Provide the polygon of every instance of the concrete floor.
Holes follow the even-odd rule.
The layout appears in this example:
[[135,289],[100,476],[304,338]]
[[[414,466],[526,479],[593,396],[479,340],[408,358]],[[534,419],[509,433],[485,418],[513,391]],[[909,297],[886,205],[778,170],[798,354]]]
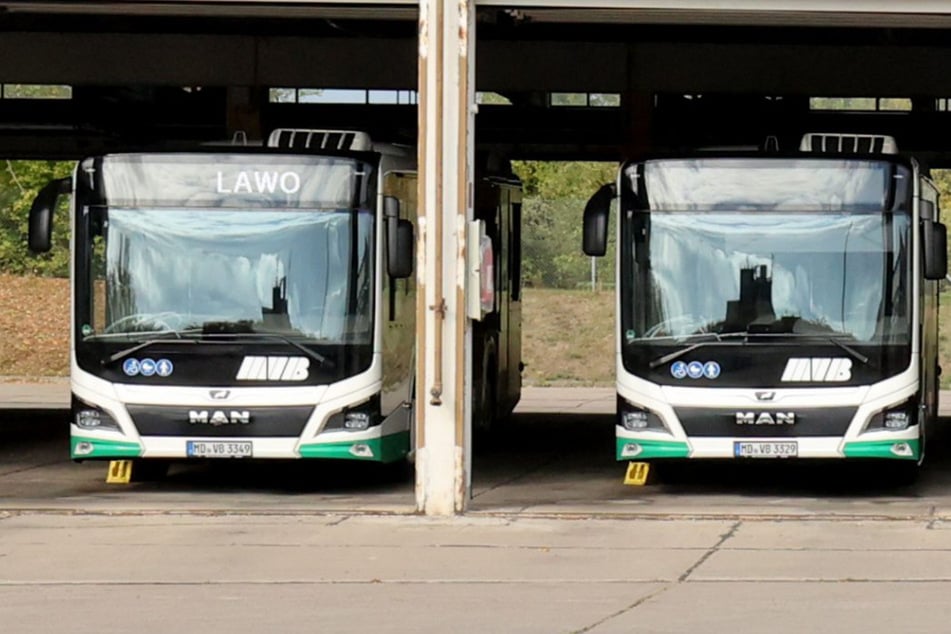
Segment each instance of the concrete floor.
[[[5,435],[0,448],[0,631],[5,632],[355,632],[733,632],[740,631],[931,632],[947,630],[947,597],[951,589],[951,457],[947,442],[936,443],[918,484],[898,487],[877,466],[785,464],[697,465],[674,470],[654,485],[633,488],[622,483],[623,469],[613,458],[613,390],[527,391],[513,423],[499,442],[476,452],[470,512],[458,518],[429,518],[416,515],[411,474],[337,463],[192,463],[175,467],[164,482],[106,485],[104,464],[69,462],[64,409],[30,410],[29,388],[19,388],[23,406],[0,412]],[[57,394],[49,386],[32,394]]]

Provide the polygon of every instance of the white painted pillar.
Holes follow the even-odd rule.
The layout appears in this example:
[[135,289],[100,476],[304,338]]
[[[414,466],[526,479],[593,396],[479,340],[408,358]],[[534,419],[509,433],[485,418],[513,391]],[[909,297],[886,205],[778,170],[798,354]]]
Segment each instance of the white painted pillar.
[[449,515],[464,512],[469,495],[469,400],[466,396],[467,341],[470,337],[465,312],[465,220],[472,217],[472,179],[474,116],[474,48],[475,0],[419,0],[419,185],[420,217],[417,246],[418,296],[417,316],[416,491],[417,508],[428,515]]

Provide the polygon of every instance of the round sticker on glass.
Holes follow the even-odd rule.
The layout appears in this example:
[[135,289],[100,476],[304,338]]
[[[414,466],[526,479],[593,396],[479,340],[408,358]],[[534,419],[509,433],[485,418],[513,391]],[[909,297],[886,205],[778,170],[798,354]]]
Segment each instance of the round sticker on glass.
[[173,366],[172,362],[165,358],[157,360],[155,370],[157,375],[161,377],[166,377],[170,376],[173,372]]
[[123,372],[128,376],[133,376],[137,375],[140,371],[140,365],[137,359],[132,358],[128,358],[122,365]]
[[156,370],[156,366],[155,361],[149,358],[141,360],[139,371],[144,376],[151,376],[155,374]]
[[687,365],[682,361],[675,361],[671,366],[670,371],[672,376],[677,379],[684,379],[687,375]]
[[703,375],[708,379],[714,379],[718,378],[721,372],[721,368],[719,364],[715,361],[711,361],[704,364],[703,371]]
[[703,376],[704,368],[704,364],[698,361],[691,361],[687,366],[687,375],[693,379],[697,379]]

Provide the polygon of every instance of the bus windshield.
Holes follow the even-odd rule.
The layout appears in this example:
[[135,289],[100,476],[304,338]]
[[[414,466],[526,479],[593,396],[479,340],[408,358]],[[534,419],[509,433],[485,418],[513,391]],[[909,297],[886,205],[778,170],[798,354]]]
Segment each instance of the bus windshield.
[[691,336],[738,333],[766,333],[841,337],[868,344],[906,344],[910,342],[911,254],[911,220],[907,213],[854,213],[723,211],[711,212],[634,212],[630,217],[622,248],[622,333],[627,344],[682,340]]
[[175,335],[222,332],[269,333],[330,343],[371,343],[372,333],[373,214],[365,210],[255,210],[89,207],[90,225],[101,228],[89,242],[88,261],[93,274],[77,284],[78,305],[89,308],[78,316],[82,340],[141,339],[165,333]]

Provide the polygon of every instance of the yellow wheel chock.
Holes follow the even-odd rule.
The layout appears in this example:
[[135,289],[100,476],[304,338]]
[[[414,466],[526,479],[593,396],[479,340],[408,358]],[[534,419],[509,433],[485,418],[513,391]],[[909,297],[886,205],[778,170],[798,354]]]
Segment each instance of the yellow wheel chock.
[[131,480],[133,464],[133,460],[114,460],[109,462],[106,483],[113,484],[128,484]]
[[639,486],[644,486],[648,479],[650,468],[650,463],[644,462],[629,462],[623,483],[626,485]]

